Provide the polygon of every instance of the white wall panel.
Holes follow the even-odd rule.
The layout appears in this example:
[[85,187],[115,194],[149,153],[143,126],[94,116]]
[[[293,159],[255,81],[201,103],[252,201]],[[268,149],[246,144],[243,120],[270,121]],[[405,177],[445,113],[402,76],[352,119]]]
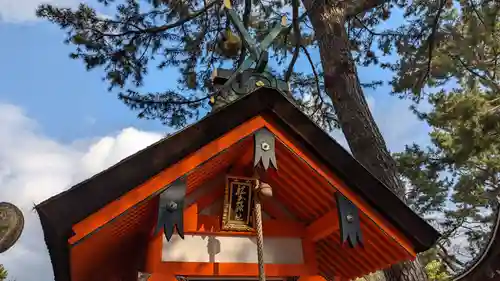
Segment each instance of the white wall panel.
[[[257,249],[255,237],[241,236],[212,236],[186,235],[183,241],[178,235],[174,235],[169,243],[163,237],[162,261],[202,262],[235,263],[257,263]],[[270,264],[303,264],[302,242],[300,238],[294,238],[266,237],[264,240],[264,262]]]

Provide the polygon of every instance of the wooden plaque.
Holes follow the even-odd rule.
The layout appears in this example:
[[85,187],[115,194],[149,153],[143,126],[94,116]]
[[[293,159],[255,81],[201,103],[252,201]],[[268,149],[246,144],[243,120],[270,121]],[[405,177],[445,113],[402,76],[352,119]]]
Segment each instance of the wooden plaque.
[[256,183],[255,179],[249,178],[227,176],[226,180],[222,226],[222,230],[233,231],[254,231],[253,224],[253,191]]

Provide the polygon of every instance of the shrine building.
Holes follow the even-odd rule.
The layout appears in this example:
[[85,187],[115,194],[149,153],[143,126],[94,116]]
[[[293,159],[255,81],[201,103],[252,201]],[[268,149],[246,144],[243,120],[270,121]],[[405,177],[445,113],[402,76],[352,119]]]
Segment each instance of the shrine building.
[[[258,230],[262,229],[263,243],[260,247],[266,280],[314,280],[347,281],[404,261],[415,259],[417,254],[431,248],[439,237],[438,232],[413,212],[392,192],[372,175],[341,146],[307,117],[280,90],[262,87],[207,116],[198,122],[140,151],[102,172],[39,204],[36,208],[40,218],[56,281],[166,281],[189,280],[209,281],[224,280],[258,280]],[[273,191],[263,196],[255,191],[259,185]],[[257,203],[262,212],[256,214]]]

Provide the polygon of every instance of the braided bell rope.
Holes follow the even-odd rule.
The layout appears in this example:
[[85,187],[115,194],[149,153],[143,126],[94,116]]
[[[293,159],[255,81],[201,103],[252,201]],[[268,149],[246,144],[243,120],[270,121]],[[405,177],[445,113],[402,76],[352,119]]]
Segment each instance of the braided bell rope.
[[264,265],[264,252],[262,224],[262,212],[260,199],[258,194],[256,195],[254,199],[254,210],[257,238],[256,236],[257,248],[258,261],[259,275],[259,281],[265,281],[266,279]]

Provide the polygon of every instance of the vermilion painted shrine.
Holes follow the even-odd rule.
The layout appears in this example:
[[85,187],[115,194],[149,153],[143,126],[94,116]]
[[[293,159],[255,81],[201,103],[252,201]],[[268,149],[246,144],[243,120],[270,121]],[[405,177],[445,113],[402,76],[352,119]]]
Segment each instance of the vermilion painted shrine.
[[152,281],[239,279],[254,280],[258,277],[257,253],[255,235],[255,218],[252,208],[254,185],[258,178],[272,187],[273,196],[262,199],[265,274],[269,280],[299,278],[306,280],[349,280],[406,260],[413,260],[417,254],[433,246],[440,234],[414,213],[335,141],[302,113],[279,90],[262,87],[213,113],[191,126],[144,149],[106,170],[37,206],[54,271],[56,281],[113,281],[138,280],[138,275],[147,276]]

